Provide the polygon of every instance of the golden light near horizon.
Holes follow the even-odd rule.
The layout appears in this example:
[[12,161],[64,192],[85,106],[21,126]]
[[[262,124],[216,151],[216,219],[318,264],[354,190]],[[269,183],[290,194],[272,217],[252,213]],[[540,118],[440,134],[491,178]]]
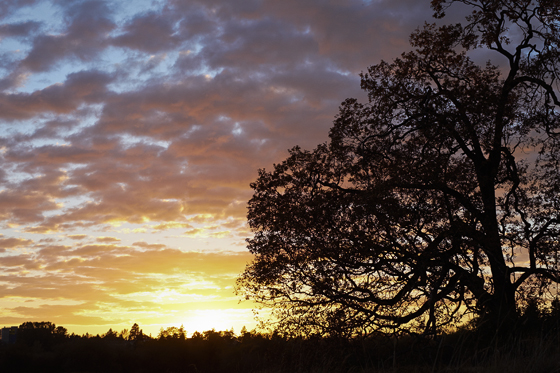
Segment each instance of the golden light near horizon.
[[274,0],[243,4],[222,0],[209,4],[197,1],[74,1],[35,0],[23,3],[7,0],[0,5],[0,259],[0,325],[18,325],[27,321],[48,321],[67,327],[71,333],[103,334],[109,329],[122,330],[137,322],[144,331],[156,336],[160,328],[183,325],[189,333],[211,329],[255,328],[251,302],[242,302],[234,292],[235,280],[252,257],[245,247],[245,238],[252,236],[246,225],[246,205],[252,194],[249,184],[256,179],[259,170],[282,160],[293,145],[311,148],[325,140],[340,101],[361,95],[358,73],[381,58],[389,59],[401,53],[411,31],[431,15],[429,4],[409,4],[403,14],[398,1],[364,2],[294,2],[278,7]]

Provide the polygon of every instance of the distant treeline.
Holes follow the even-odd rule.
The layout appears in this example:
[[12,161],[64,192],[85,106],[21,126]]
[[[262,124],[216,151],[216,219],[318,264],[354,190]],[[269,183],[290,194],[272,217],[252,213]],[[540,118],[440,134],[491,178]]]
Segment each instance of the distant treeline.
[[13,372],[168,372],[245,372],[438,372],[486,372],[507,371],[512,373],[523,372],[551,372],[560,370],[560,319],[557,310],[540,310],[536,307],[526,309],[519,321],[519,327],[507,336],[495,337],[489,330],[468,328],[446,335],[428,337],[407,335],[401,337],[380,335],[349,339],[317,336],[290,338],[275,333],[267,334],[244,329],[237,335],[232,331],[214,331],[196,332],[188,339],[182,326],[162,329],[156,338],[144,334],[137,323],[129,329],[117,333],[111,329],[103,335],[69,335],[64,327],[48,322],[26,322],[18,327],[17,340],[14,344],[0,343],[0,364],[2,371]]

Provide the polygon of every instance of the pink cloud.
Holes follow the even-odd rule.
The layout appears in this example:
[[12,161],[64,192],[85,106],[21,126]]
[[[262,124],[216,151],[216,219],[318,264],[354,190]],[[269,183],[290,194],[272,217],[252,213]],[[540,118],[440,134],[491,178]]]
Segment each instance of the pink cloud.
[[155,53],[172,49],[180,44],[181,40],[175,33],[173,26],[175,15],[168,12],[167,14],[159,14],[155,12],[149,12],[138,15],[124,25],[122,28],[124,32],[120,35],[112,39],[111,43],[117,46],[140,50],[149,53]]

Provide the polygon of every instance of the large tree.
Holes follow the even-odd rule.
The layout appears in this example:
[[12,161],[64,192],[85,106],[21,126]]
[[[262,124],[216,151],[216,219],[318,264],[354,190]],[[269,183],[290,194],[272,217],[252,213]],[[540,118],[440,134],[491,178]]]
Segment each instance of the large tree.
[[[281,329],[294,333],[368,333],[375,330],[400,329],[434,331],[447,324],[461,322],[468,313],[493,326],[508,325],[516,316],[520,303],[530,297],[549,298],[559,279],[557,261],[560,248],[560,119],[557,92],[560,69],[560,0],[432,0],[435,17],[444,18],[446,10],[456,2],[472,8],[464,25],[426,25],[411,36],[413,50],[390,63],[380,62],[361,75],[361,84],[370,99],[366,104],[350,98],[343,103],[330,134],[330,140],[310,152],[294,147],[289,157],[270,172],[260,170],[249,205],[248,220],[255,236],[247,242],[254,258],[238,281],[240,291],[273,311]],[[475,49],[494,61],[480,67],[470,57]]]

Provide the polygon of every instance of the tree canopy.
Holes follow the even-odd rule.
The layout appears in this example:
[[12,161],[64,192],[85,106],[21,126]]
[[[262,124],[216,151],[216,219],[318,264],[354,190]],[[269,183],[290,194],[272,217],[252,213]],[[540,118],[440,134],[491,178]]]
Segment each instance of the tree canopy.
[[[455,2],[471,7],[465,23],[449,25],[427,24],[410,36],[413,49],[391,62],[380,62],[361,74],[361,87],[369,94],[367,104],[349,98],[342,104],[327,141],[311,152],[294,146],[288,158],[270,171],[260,170],[248,208],[248,220],[255,236],[248,240],[248,248],[255,257],[238,280],[238,290],[265,307],[271,307],[280,329],[287,333],[356,334],[396,330],[435,332],[448,325],[462,322],[469,314],[495,328],[513,321],[520,307],[530,298],[545,302],[557,296],[559,239],[560,231],[560,130],[558,90],[560,67],[560,2],[553,0],[432,0],[435,18],[445,18],[445,13]],[[474,62],[471,55],[476,48],[491,58],[484,66]]]

